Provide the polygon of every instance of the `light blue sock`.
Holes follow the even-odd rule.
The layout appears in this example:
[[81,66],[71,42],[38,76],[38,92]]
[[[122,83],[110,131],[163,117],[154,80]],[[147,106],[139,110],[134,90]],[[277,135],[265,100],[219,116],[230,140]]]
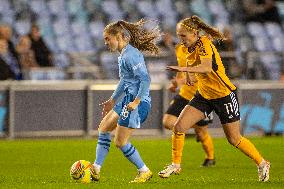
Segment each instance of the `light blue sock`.
[[96,158],[95,163],[98,165],[102,166],[103,163],[109,151],[111,141],[111,137],[109,132],[100,132],[99,134],[98,141],[96,149]]
[[126,158],[136,166],[138,170],[139,169],[141,168],[145,165],[137,150],[131,143],[127,143],[127,144],[120,148]]

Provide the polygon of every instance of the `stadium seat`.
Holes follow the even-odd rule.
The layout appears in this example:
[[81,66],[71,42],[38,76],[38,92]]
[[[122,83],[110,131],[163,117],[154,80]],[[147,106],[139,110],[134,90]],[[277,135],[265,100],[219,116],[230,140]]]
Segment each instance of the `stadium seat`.
[[105,13],[109,16],[111,21],[115,21],[123,19],[123,14],[119,7],[118,3],[116,2],[118,1],[114,1],[108,0],[107,1],[103,1],[102,3],[102,7]]
[[267,36],[266,30],[265,30],[264,26],[260,23],[255,22],[251,22],[247,24],[247,29],[249,34],[254,37],[258,37]]
[[14,25],[16,32],[20,35],[24,35],[28,34],[30,30],[31,24],[28,20],[18,20],[20,21],[16,21],[16,23]]
[[272,46],[268,38],[269,37],[263,36],[257,36],[259,37],[255,37],[253,40],[255,48],[258,51],[270,51],[272,50]]
[[138,1],[137,4],[137,9],[141,12],[144,17],[153,19],[155,19],[153,20],[158,19],[159,15],[157,11],[156,12],[156,8],[155,4],[152,3],[152,1],[141,0],[143,1]]
[[59,53],[61,54],[56,54],[54,57],[54,62],[55,66],[59,67],[60,68],[65,68],[69,66],[70,65],[70,61],[68,56],[64,53]]
[[265,67],[268,72],[269,76],[269,79],[274,80],[278,80],[280,77],[280,62],[281,60],[279,56],[272,52],[267,54],[262,54],[262,56],[260,56],[260,60],[261,62]]
[[[284,52],[284,45],[282,42],[284,39],[284,33],[281,25],[274,23],[256,23],[254,22],[245,24],[243,21],[243,15],[239,14],[242,9],[241,3],[237,0],[226,1],[220,0],[193,0],[189,1],[179,0],[158,0],[154,1],[144,0],[123,0],[125,1],[101,0],[19,0],[15,1],[5,0],[0,0],[0,22],[9,24],[13,27],[16,41],[19,35],[23,35],[28,33],[32,22],[36,22],[40,27],[43,37],[50,48],[56,55],[71,52],[79,52],[90,51],[97,52],[105,49],[103,38],[103,29],[107,23],[121,19],[126,19],[130,21],[137,21],[140,17],[149,18],[152,20],[158,20],[162,29],[170,29],[174,30],[176,22],[180,19],[196,14],[209,23],[220,29],[228,25],[232,26],[237,51],[241,53],[254,50],[262,52],[267,51]],[[277,2],[280,14],[284,19],[283,2]],[[153,23],[149,23],[147,27],[151,27]],[[112,78],[112,73],[108,75]],[[105,63],[101,64],[107,67]],[[61,63],[57,66],[62,66]]]
[[104,26],[105,26],[103,22],[98,20],[99,21],[94,21],[89,24],[90,29],[89,31],[93,37],[97,40],[101,39],[103,38],[103,34]]
[[70,35],[71,33],[69,25],[69,20],[62,18],[64,19],[59,19],[54,22],[53,23],[53,27],[55,34],[57,37],[62,36],[68,34]]
[[206,1],[204,0],[192,0],[190,6],[191,4],[191,10],[196,14],[203,18],[207,23],[211,24],[212,22],[211,12],[208,8],[208,5]]
[[278,23],[277,23],[268,22],[264,24],[267,34],[271,37],[278,36],[278,35],[282,35],[283,33],[283,31],[281,27]]
[[47,10],[47,7],[44,0],[32,0],[30,1],[29,2],[29,3],[31,10],[38,14],[39,15],[41,15],[41,13]]
[[48,5],[49,11],[50,9],[51,14],[58,15],[59,17],[66,16],[66,12],[65,1],[63,0],[50,0],[47,5]]

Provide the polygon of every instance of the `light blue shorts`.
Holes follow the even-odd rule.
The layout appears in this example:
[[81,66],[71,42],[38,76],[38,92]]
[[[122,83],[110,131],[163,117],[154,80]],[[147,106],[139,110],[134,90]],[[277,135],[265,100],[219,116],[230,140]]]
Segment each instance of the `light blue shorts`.
[[127,109],[127,105],[134,100],[134,96],[131,94],[126,94],[123,99],[114,106],[113,110],[119,115],[118,124],[118,125],[130,128],[140,128],[142,123],[145,121],[151,108],[149,103],[142,101],[140,103],[137,108],[132,111],[128,111]]

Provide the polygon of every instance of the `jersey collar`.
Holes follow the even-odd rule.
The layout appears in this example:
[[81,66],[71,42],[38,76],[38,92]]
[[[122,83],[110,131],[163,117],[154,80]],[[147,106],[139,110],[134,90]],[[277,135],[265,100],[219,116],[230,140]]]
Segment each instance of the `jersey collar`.
[[121,51],[120,56],[122,56],[124,52],[125,52],[129,45],[128,43]]

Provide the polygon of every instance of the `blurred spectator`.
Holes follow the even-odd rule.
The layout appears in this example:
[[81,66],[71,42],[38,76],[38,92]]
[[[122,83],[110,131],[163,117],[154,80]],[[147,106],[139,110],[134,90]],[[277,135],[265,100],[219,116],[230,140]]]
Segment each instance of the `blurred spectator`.
[[[159,44],[159,46],[161,49],[162,54],[161,55],[165,54],[170,58],[167,61],[167,65],[173,65],[178,64],[175,62],[177,62],[175,50],[176,42],[174,41],[174,37],[170,31],[171,30],[165,30],[164,34],[162,35],[162,39]],[[173,72],[167,72],[167,77],[168,79],[172,79],[175,75]]]
[[2,39],[0,39],[0,76],[0,80],[12,79],[16,79],[18,80],[22,78],[22,76],[17,61],[14,56],[12,56],[8,49],[8,44],[6,40]]
[[19,42],[17,46],[16,47],[17,53],[18,51],[19,58],[19,62],[21,66],[22,69],[26,69],[34,67],[39,67],[39,65],[37,64],[33,50],[31,50],[31,41],[29,37],[27,36],[22,36],[19,40]]
[[216,46],[217,48],[220,52],[222,59],[223,64],[226,70],[227,75],[232,79],[238,79],[241,77],[242,71],[241,66],[237,63],[236,58],[234,41],[232,31],[230,27],[225,27],[223,30],[223,35],[225,36],[226,40],[220,41],[217,42]]
[[38,26],[33,24],[31,28],[31,30],[29,36],[31,40],[31,48],[34,52],[36,60],[39,66],[44,67],[49,67],[53,66],[53,64],[52,59],[53,59],[51,51],[49,50],[42,37],[41,36],[40,30]]
[[2,24],[4,25],[0,25],[0,39],[3,39],[7,41],[8,45],[8,50],[17,60],[18,62],[18,55],[15,49],[15,47],[11,39],[12,37],[12,30],[10,26],[8,25]]
[[163,35],[162,38],[161,43],[160,41],[159,45],[162,49],[163,50],[169,51],[175,53],[175,48],[176,42],[175,44],[174,38],[172,34],[169,30],[166,30]]
[[276,22],[280,24],[281,24],[281,19],[277,8],[274,0],[243,0],[243,4],[245,11],[245,15],[247,23],[248,22]]

